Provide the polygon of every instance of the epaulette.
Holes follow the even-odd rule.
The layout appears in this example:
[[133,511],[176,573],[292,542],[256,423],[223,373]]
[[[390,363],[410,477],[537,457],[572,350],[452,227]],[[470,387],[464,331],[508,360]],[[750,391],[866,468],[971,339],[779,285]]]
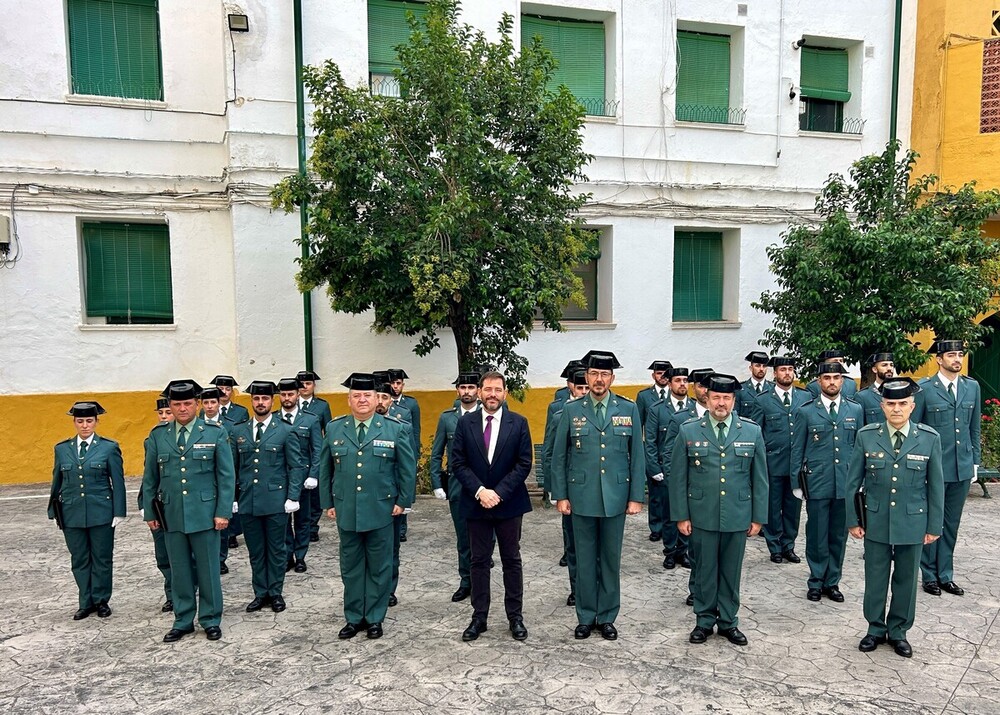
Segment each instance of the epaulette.
[[[857,401],[850,397],[849,396],[841,395],[841,399],[845,401],[850,402],[859,406],[860,408],[860,404]],[[857,394],[859,393],[854,393]]]
[[384,414],[386,415],[381,415],[382,418],[398,424],[410,424],[404,422],[400,419],[388,414]]
[[57,444],[57,446],[70,443],[76,440],[76,437],[74,436],[61,441]]
[[453,413],[457,412],[459,408],[455,407],[451,407],[443,411],[443,414],[449,413]]
[[866,431],[875,431],[880,430],[883,424],[882,422],[876,422],[874,423],[870,423],[860,428],[859,432]]
[[618,399],[622,400],[628,403],[634,404],[634,400],[631,399],[619,394],[615,393],[614,396]]
[[803,407],[812,404],[821,398],[817,397],[812,397],[812,398],[808,400],[800,406]]
[[[915,422],[917,429],[939,436],[941,435],[938,431],[931,427],[922,423],[916,423]],[[912,421],[911,425],[915,424]]]
[[151,433],[157,430],[165,428],[174,424],[173,422],[161,422],[156,425],[151,429]]
[[329,424],[332,424],[346,419],[350,416],[348,415],[339,415],[341,416],[334,417],[330,420]]
[[220,423],[214,422],[204,422],[204,426],[206,427],[210,427],[214,428],[223,429],[223,427]]
[[744,423],[748,423],[752,425],[760,427],[760,425],[756,422],[750,418],[746,417],[739,416],[737,419]]

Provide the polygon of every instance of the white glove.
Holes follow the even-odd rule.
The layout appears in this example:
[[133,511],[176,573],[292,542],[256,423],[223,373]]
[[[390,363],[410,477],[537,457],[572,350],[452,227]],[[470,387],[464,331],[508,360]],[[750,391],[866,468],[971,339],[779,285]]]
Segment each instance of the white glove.
[[318,480],[312,477],[309,477],[304,480],[303,487],[304,489],[309,490],[317,488],[318,484]]
[[298,501],[286,500],[284,505],[284,509],[285,513],[291,513],[295,512],[299,510],[300,506]]
[[801,488],[796,487],[792,489],[793,496],[800,500],[804,500],[804,496],[803,492]]
[[661,482],[663,481],[664,477],[663,473],[661,472],[651,477],[654,481]]
[[445,490],[441,488],[438,488],[433,490],[434,497],[440,500],[445,500],[447,497]]
[[413,511],[412,507],[406,507],[405,509],[404,507],[403,514],[405,515],[410,513]]
[[139,513],[141,520],[145,521],[144,514],[144,509],[140,509],[139,512]]
[[973,479],[978,481],[978,474],[979,466],[981,465],[975,464],[973,466],[974,475]]
[[555,499],[550,499],[550,504],[554,506],[557,504],[557,500]]
[[237,514],[239,510],[238,500],[233,502],[232,510],[233,514]]
[[118,516],[114,516],[111,523],[112,528],[116,528],[119,524],[125,521],[125,517]]

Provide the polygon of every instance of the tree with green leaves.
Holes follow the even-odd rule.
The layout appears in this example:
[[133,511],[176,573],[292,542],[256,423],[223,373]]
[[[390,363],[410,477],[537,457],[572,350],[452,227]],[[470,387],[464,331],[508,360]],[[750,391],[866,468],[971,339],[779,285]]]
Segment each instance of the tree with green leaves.
[[556,62],[537,37],[517,51],[512,38],[513,16],[504,14],[495,43],[458,19],[458,0],[430,0],[424,20],[409,16],[410,40],[397,48],[400,67],[394,71],[399,97],[383,96],[367,87],[349,87],[335,63],[305,69],[304,82],[315,107],[309,176],[289,176],[272,189],[273,204],[289,212],[307,202],[309,257],[301,259],[297,280],[303,292],[325,284],[333,310],[355,314],[372,311],[372,330],[417,337],[413,351],[422,357],[440,345],[439,331],[449,327],[455,339],[460,370],[484,363],[502,366],[514,388],[521,386],[528,362],[514,348],[529,337],[535,320],[558,331],[564,307],[571,301],[584,306],[582,282],[571,270],[596,255],[596,239],[579,224],[578,211],[590,196],[574,192],[573,183],[585,180],[581,169],[591,158],[582,148],[583,108],[565,86],[550,87]]
[[784,350],[807,364],[806,378],[821,351],[830,348],[842,348],[853,362],[863,363],[869,354],[886,349],[894,353],[897,372],[911,372],[925,363],[930,344],[914,345],[909,337],[927,328],[940,338],[965,340],[974,346],[987,328],[974,323],[977,317],[993,309],[1000,272],[1000,244],[982,235],[982,222],[1000,211],[1000,195],[995,191],[977,192],[973,183],[954,189],[939,186],[936,176],[911,177],[916,154],[909,150],[899,158],[899,142],[890,142],[882,154],[863,157],[852,165],[847,179],[837,173],[830,176],[815,204],[820,223],[794,225],[783,234],[784,242],[766,249],[779,289],[765,292],[752,306],[775,316],[773,326],[765,331],[762,343],[774,350]]

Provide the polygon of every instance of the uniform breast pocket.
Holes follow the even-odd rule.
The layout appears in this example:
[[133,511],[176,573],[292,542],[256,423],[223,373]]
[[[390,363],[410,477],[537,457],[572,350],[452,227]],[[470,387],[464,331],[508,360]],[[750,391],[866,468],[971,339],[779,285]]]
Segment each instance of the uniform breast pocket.
[[614,437],[618,447],[624,450],[628,450],[629,442],[632,436],[633,428],[630,426],[618,426],[612,428]]
[[197,450],[191,453],[191,457],[197,470],[201,472],[212,471],[214,467],[214,450],[209,450]]
[[166,454],[157,455],[157,464],[159,472],[161,476],[166,476],[167,468],[168,470],[170,460],[170,456]]
[[924,418],[924,423],[928,425],[936,428],[947,425],[952,418],[950,416],[951,409],[935,405],[926,407]]
[[570,435],[571,442],[576,452],[584,453],[589,451],[589,446],[591,430],[589,426],[571,428]]
[[919,486],[925,483],[928,463],[926,459],[917,459],[909,454],[906,459],[906,473],[908,477],[908,482],[910,486],[915,487]]
[[272,466],[279,465],[283,459],[283,445],[269,445],[261,449],[261,452],[264,456],[266,463]]
[[349,451],[346,446],[336,446],[331,449],[331,458],[335,466],[339,466],[343,460],[347,457]]
[[707,451],[698,449],[693,449],[688,451],[689,469],[691,471],[702,472],[706,471],[705,460],[707,456]]
[[387,470],[391,468],[395,461],[395,449],[384,447],[373,447],[373,455],[377,464],[379,465],[380,470]]
[[885,467],[886,463],[885,459],[866,458],[866,479],[873,483],[877,483],[880,481],[879,477]]
[[753,449],[746,447],[738,447],[734,449],[734,453],[738,460],[738,462],[741,468],[748,469],[751,463],[753,455]]

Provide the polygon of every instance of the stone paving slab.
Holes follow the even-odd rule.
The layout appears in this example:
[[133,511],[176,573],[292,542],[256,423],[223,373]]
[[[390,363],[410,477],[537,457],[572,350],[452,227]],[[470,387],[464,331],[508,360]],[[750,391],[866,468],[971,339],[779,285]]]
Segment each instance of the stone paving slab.
[[619,641],[574,640],[575,614],[566,604],[567,570],[556,565],[562,549],[559,518],[555,510],[538,508],[524,519],[523,546],[527,642],[512,641],[503,618],[499,562],[493,578],[494,603],[489,631],[473,644],[459,639],[471,615],[470,604],[449,602],[457,583],[452,526],[445,503],[421,498],[410,518],[410,539],[404,546],[398,606],[390,610],[382,640],[337,640],[343,617],[335,527],[324,519],[320,542],[311,546],[306,574],[288,573],[285,589],[287,612],[244,613],[252,594],[245,544],[230,552],[230,573],[223,577],[225,604],[222,641],[209,643],[201,630],[171,646],[160,642],[173,617],[160,613],[162,594],[149,531],[134,512],[118,530],[111,618],[71,621],[77,599],[63,536],[45,516],[46,488],[30,485],[0,488],[0,713],[276,713],[293,715],[316,713],[711,713],[715,715],[785,712],[851,714],[1000,713],[1000,500],[983,500],[974,490],[967,503],[959,542],[957,577],[966,589],[965,597],[919,595],[915,628],[909,634],[915,657],[903,660],[885,646],[868,655],[856,649],[867,628],[861,612],[862,544],[849,542],[842,586],[845,604],[805,600],[807,565],[770,564],[763,539],[750,539],[744,568],[741,625],[751,644],[741,649],[716,636],[700,647],[686,642],[695,619],[685,604],[688,570],[664,571],[658,545],[648,541],[645,515],[627,520]]

